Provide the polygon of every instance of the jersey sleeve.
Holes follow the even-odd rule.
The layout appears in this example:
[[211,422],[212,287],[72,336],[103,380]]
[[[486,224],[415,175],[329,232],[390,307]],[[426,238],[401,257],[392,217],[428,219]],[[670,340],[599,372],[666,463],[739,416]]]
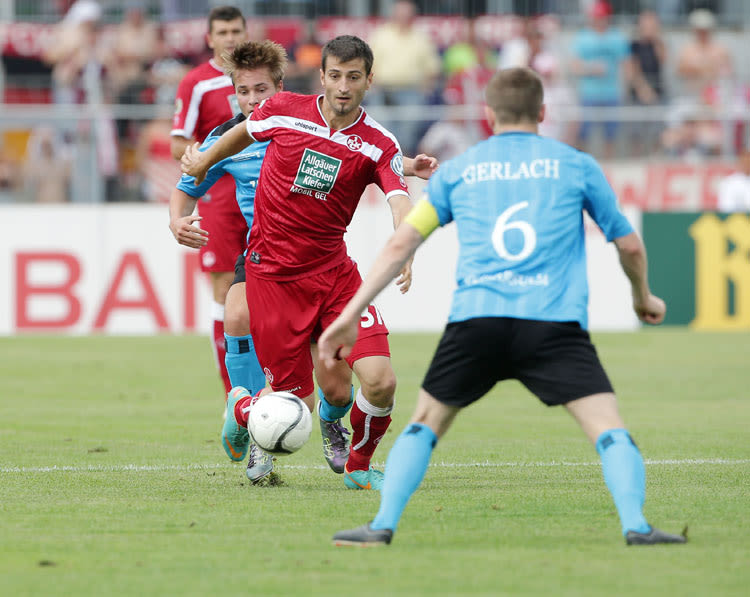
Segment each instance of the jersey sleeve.
[[271,139],[273,135],[273,129],[278,126],[278,121],[273,119],[277,113],[278,107],[281,103],[281,93],[266,99],[257,107],[246,121],[247,133],[257,142],[267,141]]
[[633,228],[619,209],[616,196],[608,182],[601,168],[591,156],[584,154],[584,207],[600,228],[608,241],[633,233]]
[[394,143],[383,154],[377,162],[375,173],[375,182],[385,194],[386,200],[397,194],[403,194],[409,197],[408,187],[404,178],[403,171],[403,156],[398,146]]
[[[182,175],[177,185],[178,189],[195,198],[203,197],[216,182],[220,178],[226,173],[226,164],[231,161],[231,157],[223,160],[212,166],[206,174],[205,178],[201,184],[196,186],[194,183],[195,177],[185,174]],[[202,144],[198,150],[202,152],[205,151],[215,143],[221,136],[214,135],[216,128],[212,133]]]
[[453,216],[449,199],[449,188],[445,181],[446,173],[448,169],[448,164],[444,164],[429,179],[424,198],[433,206],[437,214],[440,226],[444,226],[453,221]]
[[187,118],[192,105],[193,92],[195,87],[195,81],[190,77],[186,75],[179,83],[176,95],[171,134],[173,136],[181,136],[189,139],[193,137],[195,130],[196,118]]

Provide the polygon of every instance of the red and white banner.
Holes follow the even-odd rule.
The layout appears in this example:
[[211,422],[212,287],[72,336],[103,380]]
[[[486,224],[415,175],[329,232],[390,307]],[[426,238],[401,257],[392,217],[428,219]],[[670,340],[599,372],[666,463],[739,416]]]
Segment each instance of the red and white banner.
[[[4,232],[0,237],[0,335],[39,333],[142,335],[161,333],[209,332],[211,295],[207,278],[199,270],[197,253],[177,245],[167,227],[167,207],[154,205],[107,205],[89,206],[0,206]],[[415,257],[413,289],[403,296],[393,284],[376,301],[391,331],[438,331],[444,326],[450,305],[457,251],[456,227],[449,226],[434,233]],[[590,320],[592,329],[633,329],[637,324],[631,310],[628,283],[620,269],[613,245],[607,245],[596,227],[587,227],[591,295]],[[349,249],[364,275],[392,231],[392,215],[382,196],[362,202],[346,236]]]

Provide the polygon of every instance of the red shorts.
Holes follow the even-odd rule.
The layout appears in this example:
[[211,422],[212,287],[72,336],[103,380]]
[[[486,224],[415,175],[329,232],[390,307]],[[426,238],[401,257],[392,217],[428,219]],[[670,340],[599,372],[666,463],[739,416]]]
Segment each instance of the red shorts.
[[199,223],[199,227],[209,232],[209,241],[207,245],[199,249],[201,270],[205,272],[234,272],[236,258],[246,249],[248,228],[247,223],[237,203],[234,179],[228,173],[216,182],[207,195],[198,200],[198,212],[202,219]]
[[[247,268],[246,294],[250,314],[250,328],[258,358],[273,391],[290,391],[304,397],[314,392],[311,343],[315,343],[322,332],[341,312],[362,283],[355,263],[349,259],[343,264],[319,274],[295,280],[279,282],[251,276],[252,268]],[[355,361],[368,356],[391,356],[387,338],[388,330],[377,308],[371,304],[361,318],[358,338],[347,360],[350,368]]]

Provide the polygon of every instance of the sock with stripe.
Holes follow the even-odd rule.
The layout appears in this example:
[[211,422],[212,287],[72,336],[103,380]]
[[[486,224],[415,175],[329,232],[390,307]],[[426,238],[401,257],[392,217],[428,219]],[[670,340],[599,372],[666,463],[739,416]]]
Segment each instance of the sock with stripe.
[[351,390],[351,397],[349,402],[343,406],[336,406],[329,403],[326,398],[322,390],[318,387],[319,407],[319,417],[325,421],[330,422],[340,419],[348,413],[353,403],[354,390],[352,385]]
[[397,439],[388,456],[387,460],[379,510],[370,526],[374,529],[388,529],[395,530],[408,501],[421,483],[428,467],[432,452],[437,442],[437,436],[428,426],[414,422],[408,426]]
[[252,394],[264,388],[266,380],[264,373],[258,361],[251,335],[239,336],[231,336],[225,333],[224,335],[226,346],[225,364],[232,387],[243,386]]
[[639,450],[626,429],[611,429],[602,433],[597,440],[596,447],[601,459],[603,473],[606,484],[613,498],[621,521],[623,534],[630,530],[645,533],[650,532],[650,526],[643,515],[642,510],[645,500],[645,466]]
[[225,392],[228,393],[232,387],[225,363],[226,350],[225,348],[224,325],[224,306],[218,302],[213,302],[211,309],[213,323],[212,326],[212,334],[213,352],[218,370],[225,388]]
[[365,397],[359,389],[351,410],[350,419],[352,430],[352,439],[349,457],[346,464],[346,471],[363,470],[368,470],[374,451],[390,425],[393,406],[383,408],[372,405]]

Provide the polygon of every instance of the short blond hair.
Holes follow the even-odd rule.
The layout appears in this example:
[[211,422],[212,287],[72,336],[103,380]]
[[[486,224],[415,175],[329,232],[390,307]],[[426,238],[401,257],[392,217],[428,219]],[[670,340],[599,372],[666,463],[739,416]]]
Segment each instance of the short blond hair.
[[277,43],[267,40],[261,42],[251,41],[237,46],[231,53],[225,52],[222,57],[226,74],[234,80],[234,73],[239,70],[253,70],[264,67],[268,68],[272,80],[277,87],[284,77],[287,64],[287,54],[285,49]]
[[537,123],[543,101],[543,86],[540,78],[533,70],[523,67],[501,69],[495,73],[487,85],[485,95],[487,105],[494,113],[499,124],[519,124],[523,121]]

